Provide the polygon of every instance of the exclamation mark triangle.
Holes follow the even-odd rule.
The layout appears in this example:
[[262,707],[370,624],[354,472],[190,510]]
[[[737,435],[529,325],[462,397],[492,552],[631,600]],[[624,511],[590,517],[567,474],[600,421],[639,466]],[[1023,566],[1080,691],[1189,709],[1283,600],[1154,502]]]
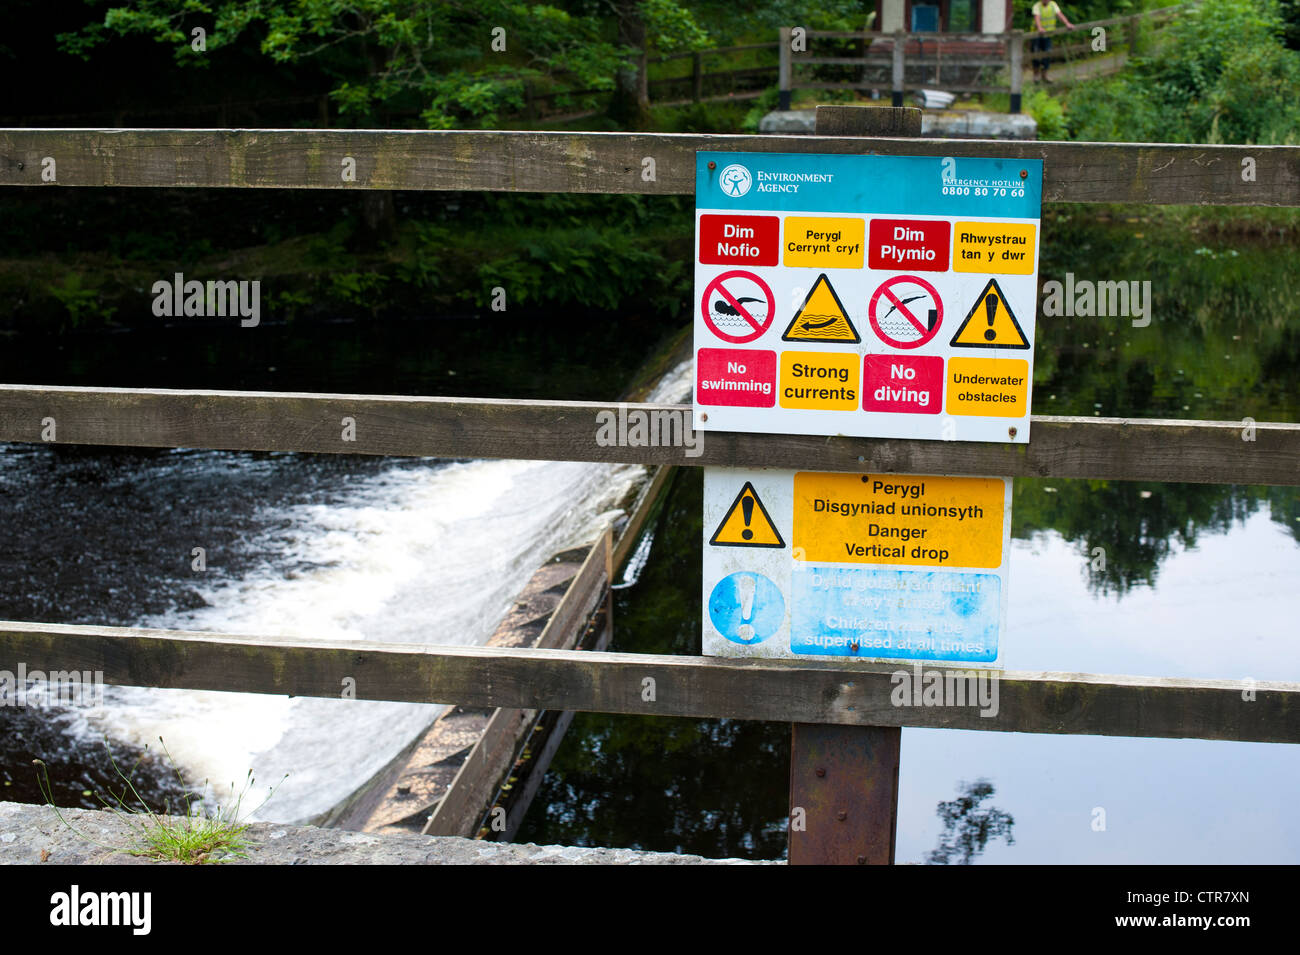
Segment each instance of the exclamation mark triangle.
[[750,482],[746,482],[714,532],[709,542],[712,546],[726,546],[783,548],[786,544]]

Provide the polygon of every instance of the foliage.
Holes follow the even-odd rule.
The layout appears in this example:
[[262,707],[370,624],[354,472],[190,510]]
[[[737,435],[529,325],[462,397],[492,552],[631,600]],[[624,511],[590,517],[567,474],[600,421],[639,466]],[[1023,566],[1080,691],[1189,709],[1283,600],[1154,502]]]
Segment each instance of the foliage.
[[1069,137],[1062,103],[1042,88],[1037,88],[1029,97],[1025,105],[1026,111],[1033,117],[1037,124],[1037,139],[1042,140],[1064,140]]
[[[676,233],[686,206],[678,199],[649,202],[637,196],[597,197],[557,196],[490,198],[486,212],[501,232],[488,232],[480,240],[495,243],[496,253],[477,267],[479,289],[462,292],[464,300],[487,301],[497,285],[510,289],[510,302],[531,305],[575,304],[614,310],[634,305],[677,316],[689,298],[689,281],[684,258],[666,251],[662,242],[647,241],[647,233],[671,224]],[[545,222],[545,229],[532,227]]]
[[678,53],[704,49],[711,45],[708,33],[700,27],[692,13],[674,0],[644,0],[639,5],[639,12],[649,37],[653,38],[655,47],[661,53]]
[[973,783],[960,783],[961,794],[953,801],[939,803],[936,812],[943,822],[943,830],[937,847],[927,855],[927,864],[945,865],[952,863],[969,865],[974,857],[982,852],[991,838],[1004,837],[1008,845],[1014,845],[1013,827],[1015,819],[1009,814],[993,807],[981,808],[981,804],[995,793],[995,789],[989,781],[981,779]]
[[[231,802],[225,808],[219,805],[210,813],[202,796],[190,791],[164,744],[163,750],[184,793],[177,813],[170,813],[170,803],[160,814],[150,809],[131,779],[147,754],[147,747],[128,773],[123,773],[113,757],[106,739],[105,748],[121,784],[117,792],[110,790],[111,801],[98,794],[102,805],[126,824],[130,834],[127,846],[106,845],[77,830],[64,816],[55,803],[45,763],[39,759],[33,761],[38,768],[38,781],[42,794],[61,822],[81,838],[104,848],[154,860],[196,864],[224,861],[233,858],[245,858],[253,843],[245,836],[248,826],[241,811],[243,801],[254,781],[251,769],[238,795],[231,784]],[[275,793],[272,786],[259,808]]]
[[747,112],[742,122],[742,130],[747,133],[757,133],[762,119],[766,114],[776,109],[779,103],[780,90],[776,87],[769,87],[762,92]]
[[73,271],[66,274],[61,284],[52,284],[46,287],[49,294],[59,301],[67,311],[73,327],[80,325],[83,317],[97,317],[107,319],[116,311],[116,307],[100,304],[100,292],[95,288],[84,286],[80,274]]
[[1300,86],[1300,57],[1282,45],[1282,23],[1274,0],[1205,0],[1182,13],[1164,30],[1162,45],[1148,56],[1135,59],[1130,75],[1081,83],[1068,97],[1069,125],[1075,139],[1098,141],[1145,141],[1229,143],[1293,143],[1300,123],[1300,106],[1293,95]]
[[[115,36],[140,35],[173,47],[177,64],[205,68],[223,48],[255,45],[262,55],[287,68],[306,63],[317,64],[335,83],[331,93],[342,115],[358,123],[391,110],[416,108],[429,128],[493,124],[502,110],[522,108],[523,82],[551,73],[570,70],[577,87],[612,89],[614,72],[627,61],[628,50],[602,38],[603,24],[597,16],[573,14],[554,4],[524,4],[503,0],[481,0],[473,5],[425,0],[112,0],[101,21],[58,37],[62,50],[83,57]],[[698,42],[688,15],[675,15],[672,0],[654,0],[654,22],[670,32],[664,41],[672,44]],[[193,50],[189,35],[195,26],[206,30],[206,51]]]

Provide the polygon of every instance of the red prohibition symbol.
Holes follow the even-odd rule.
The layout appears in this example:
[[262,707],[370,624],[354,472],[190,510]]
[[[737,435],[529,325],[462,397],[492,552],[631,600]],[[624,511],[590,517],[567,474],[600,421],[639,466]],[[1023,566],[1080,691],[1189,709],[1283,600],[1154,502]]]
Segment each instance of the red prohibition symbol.
[[770,286],[757,274],[744,270],[731,270],[717,276],[709,282],[705,289],[701,304],[703,316],[710,330],[720,339],[737,344],[751,342],[759,338],[772,326],[775,315],[775,298]]
[[901,349],[916,349],[934,339],[941,325],[943,317],[943,305],[938,293],[932,284],[917,276],[905,275],[889,279],[878,288],[869,302],[868,313],[871,326],[879,338],[887,345]]

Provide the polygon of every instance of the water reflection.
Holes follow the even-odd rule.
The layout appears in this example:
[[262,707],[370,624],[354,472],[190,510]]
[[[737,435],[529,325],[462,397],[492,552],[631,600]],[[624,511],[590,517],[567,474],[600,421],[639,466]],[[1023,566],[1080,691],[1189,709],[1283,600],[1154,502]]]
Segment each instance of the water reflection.
[[1014,845],[1014,817],[995,807],[982,805],[995,794],[995,787],[985,778],[971,783],[963,782],[959,784],[960,793],[956,799],[940,802],[936,812],[943,826],[937,847],[926,856],[927,863],[937,865],[958,864],[969,865],[975,857],[981,854],[992,839],[1003,838],[1008,846]]

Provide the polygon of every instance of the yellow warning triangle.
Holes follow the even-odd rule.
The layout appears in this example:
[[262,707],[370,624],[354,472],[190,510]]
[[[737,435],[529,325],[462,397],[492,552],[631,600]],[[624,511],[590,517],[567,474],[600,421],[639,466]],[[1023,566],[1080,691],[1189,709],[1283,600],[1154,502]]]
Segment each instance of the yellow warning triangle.
[[750,482],[746,482],[708,542],[715,546],[729,546],[782,548],[786,544]]
[[861,339],[856,329],[848,317],[845,309],[826,274],[821,273],[782,336],[782,340],[800,342],[830,342],[859,343]]
[[949,343],[954,347],[968,347],[1014,349],[1029,349],[1030,345],[1022,328],[1011,310],[1004,294],[995,280],[991,278]]

